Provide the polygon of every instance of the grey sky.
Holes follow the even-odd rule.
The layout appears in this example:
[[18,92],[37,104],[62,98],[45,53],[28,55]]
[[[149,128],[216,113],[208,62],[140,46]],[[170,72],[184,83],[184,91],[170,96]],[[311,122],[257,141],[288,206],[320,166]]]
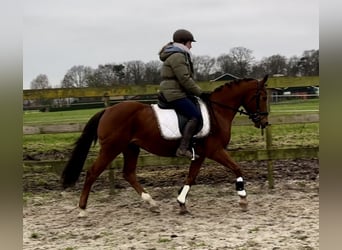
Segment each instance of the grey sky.
[[112,63],[121,63],[133,60],[139,60],[146,62],[153,60],[158,60],[158,51],[166,43],[171,40],[173,32],[179,28],[185,28],[191,31],[198,42],[193,44],[192,52],[196,55],[206,55],[217,57],[222,54],[228,53],[231,48],[240,46],[253,50],[253,56],[258,60],[264,57],[279,54],[288,57],[301,55],[304,50],[319,49],[319,5],[318,0],[233,0],[174,0],[170,1],[162,0],[126,0],[122,1],[94,0],[28,0],[23,2],[24,6],[23,30],[23,88],[28,89],[32,80],[39,74],[46,74],[52,86],[58,86],[69,68],[75,65],[91,66],[96,69],[99,64]]

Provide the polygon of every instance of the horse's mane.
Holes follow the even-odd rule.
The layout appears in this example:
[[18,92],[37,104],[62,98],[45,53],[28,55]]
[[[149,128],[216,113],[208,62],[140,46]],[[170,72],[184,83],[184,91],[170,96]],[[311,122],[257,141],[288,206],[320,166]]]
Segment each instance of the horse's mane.
[[224,84],[215,88],[213,92],[217,92],[221,91],[224,87],[232,87],[232,85],[236,85],[244,81],[251,81],[256,79],[250,78],[244,78],[242,79],[236,79],[232,81],[227,82]]

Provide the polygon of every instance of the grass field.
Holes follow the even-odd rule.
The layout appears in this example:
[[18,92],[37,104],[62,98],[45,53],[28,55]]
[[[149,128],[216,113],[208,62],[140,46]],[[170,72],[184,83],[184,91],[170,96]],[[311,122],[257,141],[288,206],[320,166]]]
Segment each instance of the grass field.
[[[319,145],[319,123],[304,123],[302,124],[272,125],[272,143],[274,147],[310,147]],[[23,113],[23,125],[29,125],[60,124],[77,123],[85,123],[93,114],[102,109],[90,109],[88,110],[82,110],[55,112],[35,112],[29,111]],[[71,147],[74,142],[81,133],[65,133],[63,134],[50,134],[28,135],[23,135],[23,149],[25,153],[36,152],[43,152],[53,150],[62,151]],[[229,146],[230,150],[247,149],[265,149],[265,133],[263,136],[260,130],[253,127],[252,122],[250,126],[233,126],[231,142]],[[271,111],[270,116],[282,116],[295,113],[319,113],[319,99],[289,102],[284,104],[277,104],[271,105]],[[234,119],[239,119],[239,115]],[[93,150],[97,150],[96,146]]]
[[302,113],[319,113],[319,100],[317,99],[310,99],[306,100],[299,100],[285,101],[277,104],[272,104],[270,108],[271,112],[271,115],[281,115],[285,114]]
[[53,124],[82,123],[88,121],[91,116],[103,109],[87,109],[83,110],[62,111],[58,112],[49,112],[29,111],[25,111],[23,115],[23,125],[30,125]]

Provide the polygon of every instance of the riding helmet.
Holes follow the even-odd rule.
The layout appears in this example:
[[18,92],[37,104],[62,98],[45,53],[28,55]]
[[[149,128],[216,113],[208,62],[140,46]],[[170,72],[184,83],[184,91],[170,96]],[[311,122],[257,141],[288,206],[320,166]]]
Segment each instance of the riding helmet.
[[191,32],[187,30],[183,29],[179,29],[175,31],[173,35],[173,41],[178,43],[182,43],[184,44],[189,41],[194,42],[196,42]]

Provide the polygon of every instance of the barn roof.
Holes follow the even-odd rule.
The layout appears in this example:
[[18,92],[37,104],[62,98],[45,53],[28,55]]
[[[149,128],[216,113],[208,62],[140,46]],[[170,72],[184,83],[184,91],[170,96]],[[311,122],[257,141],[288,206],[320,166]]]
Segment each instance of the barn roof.
[[238,77],[228,73],[226,73],[212,80],[210,80],[211,82],[220,81],[228,81],[238,79],[240,78]]

